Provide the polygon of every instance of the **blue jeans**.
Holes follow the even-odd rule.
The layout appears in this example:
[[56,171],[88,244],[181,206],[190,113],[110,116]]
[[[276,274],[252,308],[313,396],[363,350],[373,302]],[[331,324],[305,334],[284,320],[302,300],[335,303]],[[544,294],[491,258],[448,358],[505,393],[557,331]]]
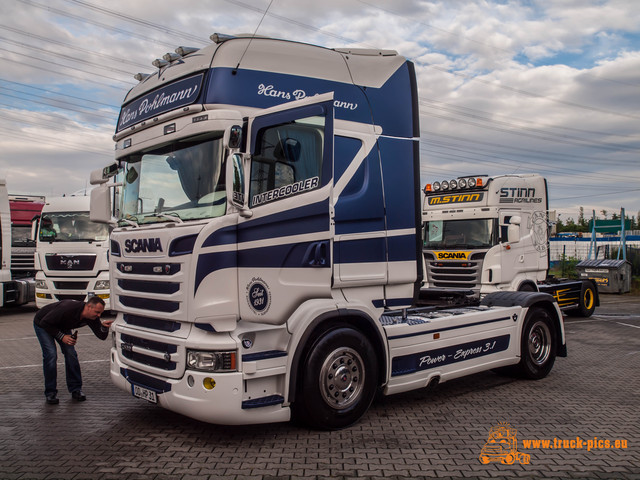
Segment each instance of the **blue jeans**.
[[34,324],[35,333],[40,343],[43,354],[43,368],[45,383],[45,395],[57,394],[57,355],[56,342],[58,343],[65,358],[66,381],[69,393],[81,390],[82,386],[82,380],[80,366],[75,348],[65,344],[51,336],[46,330]]

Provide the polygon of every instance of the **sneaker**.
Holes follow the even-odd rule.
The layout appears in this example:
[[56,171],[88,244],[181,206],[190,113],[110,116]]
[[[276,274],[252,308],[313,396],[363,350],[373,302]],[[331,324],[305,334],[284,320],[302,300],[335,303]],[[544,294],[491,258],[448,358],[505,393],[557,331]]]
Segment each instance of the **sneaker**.
[[77,391],[72,392],[72,398],[77,401],[81,402],[86,400],[86,397],[82,391],[79,390]]
[[53,393],[51,394],[46,395],[46,403],[48,404],[55,405],[59,403],[59,399],[57,398],[57,394]]

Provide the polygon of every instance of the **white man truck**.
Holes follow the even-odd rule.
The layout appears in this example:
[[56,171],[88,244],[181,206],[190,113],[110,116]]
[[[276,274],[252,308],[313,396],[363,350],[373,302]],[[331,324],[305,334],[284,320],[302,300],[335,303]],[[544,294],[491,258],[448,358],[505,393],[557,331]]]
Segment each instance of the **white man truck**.
[[571,314],[590,316],[600,302],[596,285],[592,280],[578,280],[556,279],[549,276],[548,200],[546,179],[538,174],[515,174],[511,175],[464,177],[427,184],[424,189],[423,218],[424,223],[423,242],[426,269],[423,300],[426,296],[433,302],[463,303],[477,301],[487,294],[498,291],[538,291],[548,293],[555,297],[560,307]]
[[117,163],[92,174],[92,219],[108,222],[112,214],[110,187],[118,189],[117,224],[110,236],[111,305],[118,313],[112,329],[111,377],[115,384],[132,395],[196,419],[225,425],[288,421],[292,416],[313,427],[335,429],[354,424],[367,410],[378,390],[385,394],[409,391],[487,369],[514,365],[525,376],[538,379],[548,374],[557,355],[566,356],[562,316],[552,297],[541,293],[500,293],[487,297],[482,305],[455,309],[414,308],[422,279],[421,201],[419,188],[418,97],[413,64],[393,51],[333,49],[268,38],[212,36],[213,44],[198,50],[180,47],[155,63],[160,69],[131,90],[123,103],[115,135]]
[[85,195],[53,197],[47,199],[42,211],[38,229],[35,260],[36,272],[36,305],[39,309],[46,305],[60,300],[71,299],[85,301],[91,296],[98,296],[105,301],[106,309],[110,309],[110,299],[109,268],[107,254],[109,246],[109,225],[91,222],[89,217],[90,197]]
[[13,233],[12,225],[10,203],[5,179],[0,179],[0,256],[1,260],[0,277],[0,307],[10,307],[22,305],[32,300],[34,290],[32,277],[21,277],[21,272],[16,273],[12,271],[12,231]]

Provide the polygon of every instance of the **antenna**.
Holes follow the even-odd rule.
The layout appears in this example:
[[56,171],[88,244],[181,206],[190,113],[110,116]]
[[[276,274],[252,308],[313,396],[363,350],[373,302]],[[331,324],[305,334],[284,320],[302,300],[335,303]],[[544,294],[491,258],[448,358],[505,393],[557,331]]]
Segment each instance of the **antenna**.
[[269,4],[264,12],[262,17],[255,30],[253,35],[252,36],[249,40],[248,44],[239,60],[239,61],[236,67],[233,71],[232,73],[235,74],[239,68],[242,61],[244,57],[250,46],[253,39],[256,35],[259,28],[270,8],[274,0],[271,0]]

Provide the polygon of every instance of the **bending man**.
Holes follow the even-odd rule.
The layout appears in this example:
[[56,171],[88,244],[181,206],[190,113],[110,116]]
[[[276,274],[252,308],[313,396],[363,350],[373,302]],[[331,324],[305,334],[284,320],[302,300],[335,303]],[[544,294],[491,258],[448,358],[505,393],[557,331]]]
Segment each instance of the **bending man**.
[[88,325],[97,337],[103,340],[107,339],[112,320],[101,320],[100,317],[104,310],[105,304],[101,298],[93,296],[86,303],[74,300],[64,300],[45,306],[37,312],[34,318],[34,328],[43,352],[43,368],[44,374],[46,403],[51,404],[58,404],[57,391],[57,351],[55,343],[58,343],[65,358],[66,382],[73,399],[79,401],[83,401],[87,399],[82,390],[82,380],[80,366],[75,348],[77,332],[72,331],[83,326]]

